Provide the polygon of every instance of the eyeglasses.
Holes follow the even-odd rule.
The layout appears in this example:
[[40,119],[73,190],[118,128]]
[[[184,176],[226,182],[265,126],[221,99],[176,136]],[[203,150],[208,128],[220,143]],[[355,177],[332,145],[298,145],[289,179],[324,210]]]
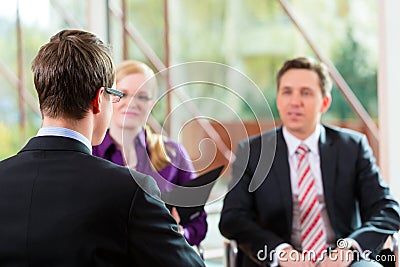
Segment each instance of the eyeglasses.
[[133,99],[142,103],[146,103],[154,99],[150,96],[145,93],[141,92],[139,92],[135,94],[130,94],[123,92],[124,100],[127,101],[131,101],[133,97]]
[[109,88],[105,87],[105,91],[112,96],[112,103],[116,103],[120,101],[121,98],[125,96],[125,93],[122,92],[118,90],[111,88]]
[[[146,95],[139,93],[132,96],[135,100],[145,103],[146,102],[147,102],[151,101],[153,98],[147,95]],[[126,95],[127,97],[129,96],[127,95]]]

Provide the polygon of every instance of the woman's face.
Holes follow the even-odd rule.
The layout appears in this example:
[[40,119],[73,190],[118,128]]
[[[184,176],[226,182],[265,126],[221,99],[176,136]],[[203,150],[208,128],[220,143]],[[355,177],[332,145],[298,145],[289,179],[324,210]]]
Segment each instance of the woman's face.
[[144,126],[153,105],[155,97],[155,87],[150,86],[150,82],[145,83],[147,77],[141,73],[134,73],[126,76],[118,81],[116,85],[117,89],[125,93],[125,96],[118,103],[114,103],[114,110],[112,120],[112,125],[123,129],[130,130],[139,128]]

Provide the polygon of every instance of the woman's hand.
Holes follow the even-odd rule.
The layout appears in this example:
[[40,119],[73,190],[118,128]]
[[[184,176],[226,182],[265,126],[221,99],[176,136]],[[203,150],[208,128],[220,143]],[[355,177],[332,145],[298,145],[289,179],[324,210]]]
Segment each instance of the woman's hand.
[[171,211],[171,214],[176,221],[178,225],[178,229],[179,233],[184,234],[184,230],[182,226],[180,224],[180,217],[178,212],[176,208],[174,206]]

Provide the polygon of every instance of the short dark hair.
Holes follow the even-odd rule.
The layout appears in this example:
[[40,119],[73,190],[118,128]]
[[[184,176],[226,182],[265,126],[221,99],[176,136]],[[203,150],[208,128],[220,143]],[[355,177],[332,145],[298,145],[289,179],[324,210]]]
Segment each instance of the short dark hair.
[[279,89],[281,79],[284,74],[291,69],[303,69],[310,70],[316,72],[319,78],[319,84],[322,91],[322,95],[325,96],[330,95],[332,88],[332,81],[330,77],[329,72],[325,64],[316,60],[312,58],[306,57],[299,57],[286,61],[278,72],[276,77],[277,89]]
[[32,63],[32,68],[35,86],[38,94],[40,106],[42,114],[54,118],[61,117],[79,120],[85,117],[100,87],[112,87],[115,79],[115,68],[112,60],[110,47],[102,42],[97,36],[92,33],[80,30],[63,30],[53,36],[48,43],[42,46]]

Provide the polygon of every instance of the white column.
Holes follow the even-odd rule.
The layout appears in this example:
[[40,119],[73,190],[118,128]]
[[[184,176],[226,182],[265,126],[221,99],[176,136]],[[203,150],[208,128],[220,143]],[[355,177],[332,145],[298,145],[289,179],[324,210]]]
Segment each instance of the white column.
[[87,30],[92,32],[99,36],[103,41],[108,42],[107,37],[107,1],[105,0],[87,0],[86,4],[87,10],[86,9],[87,17]]
[[389,182],[393,193],[397,199],[400,199],[400,101],[400,39],[398,35],[400,27],[400,18],[399,14],[400,8],[400,0],[377,0],[379,4],[379,72],[378,81],[379,113],[380,143],[380,160],[379,164],[382,170],[385,180]]

